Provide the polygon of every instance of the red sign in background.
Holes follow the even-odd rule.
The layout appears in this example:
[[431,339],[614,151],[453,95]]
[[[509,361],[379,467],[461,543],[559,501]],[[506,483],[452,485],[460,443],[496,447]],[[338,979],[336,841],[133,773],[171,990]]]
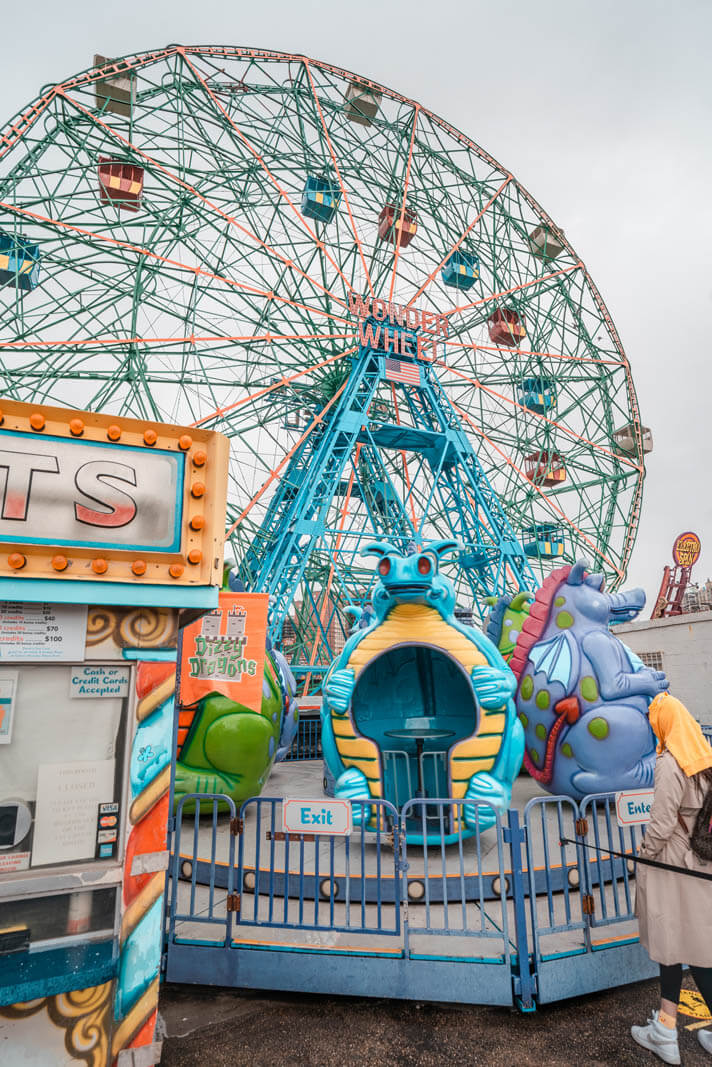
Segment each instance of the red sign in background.
[[701,550],[701,544],[700,539],[696,533],[689,531],[678,535],[673,546],[673,560],[678,566],[685,567],[691,567],[696,563],[699,558]]

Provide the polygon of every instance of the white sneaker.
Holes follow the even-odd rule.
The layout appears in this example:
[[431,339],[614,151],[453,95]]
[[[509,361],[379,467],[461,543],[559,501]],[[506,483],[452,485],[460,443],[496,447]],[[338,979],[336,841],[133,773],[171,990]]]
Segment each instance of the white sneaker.
[[712,1054],[712,1030],[698,1030],[698,1040],[703,1049]]
[[652,1017],[648,1021],[647,1026],[631,1026],[631,1035],[638,1044],[654,1053],[667,1064],[680,1065],[681,1061],[679,1052],[677,1030],[671,1030],[661,1024],[658,1020],[658,1011],[653,1011]]

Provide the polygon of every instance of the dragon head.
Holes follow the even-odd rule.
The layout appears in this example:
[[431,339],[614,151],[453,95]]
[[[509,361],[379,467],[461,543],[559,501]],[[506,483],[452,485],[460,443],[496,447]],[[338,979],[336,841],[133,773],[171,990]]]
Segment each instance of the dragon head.
[[411,551],[405,553],[385,542],[372,542],[364,548],[362,555],[374,555],[378,557],[377,570],[380,579],[373,594],[373,605],[378,615],[382,620],[394,604],[414,602],[427,604],[435,608],[445,617],[452,615],[455,603],[455,592],[452,583],[438,572],[443,555],[460,548],[455,540],[431,541],[421,547],[413,546]]
[[588,562],[582,559],[573,565],[567,578],[560,591],[565,595],[568,606],[584,617],[600,625],[630,621],[636,617],[645,605],[646,596],[643,590],[639,588],[613,594],[604,593],[605,578],[601,573],[587,573]]

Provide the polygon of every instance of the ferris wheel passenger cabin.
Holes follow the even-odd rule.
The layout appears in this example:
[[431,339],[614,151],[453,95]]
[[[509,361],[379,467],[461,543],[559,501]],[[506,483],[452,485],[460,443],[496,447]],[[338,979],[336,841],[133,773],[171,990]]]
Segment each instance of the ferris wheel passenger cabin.
[[554,259],[562,252],[565,246],[562,240],[563,232],[544,225],[538,225],[529,236],[529,245],[533,254],[543,259]]
[[379,110],[382,97],[382,93],[365,83],[355,80],[348,84],[345,94],[345,114],[350,121],[369,127]]
[[490,561],[490,557],[488,552],[484,547],[470,546],[467,550],[460,552],[458,559],[458,563],[461,568],[466,571],[476,571],[479,573],[484,573]]
[[559,485],[565,481],[567,476],[565,462],[560,453],[543,450],[525,456],[525,471],[528,479],[535,485],[550,487]]
[[400,247],[407,247],[411,242],[417,231],[417,213],[407,207],[404,211],[401,206],[391,203],[387,203],[379,214],[378,236],[380,240],[388,241]]
[[391,203],[387,203],[379,214],[378,236],[380,240],[387,240],[400,247],[407,247],[411,242],[417,231],[417,216],[415,211]]
[[138,211],[143,193],[144,169],[127,161],[108,157],[99,157],[98,173],[101,203],[114,203],[121,209],[133,211]]
[[328,223],[332,221],[338,209],[341,199],[341,191],[336,183],[328,178],[309,175],[302,194],[301,209],[303,215],[321,222]]
[[478,255],[457,249],[451,254],[441,272],[441,276],[444,284],[462,290],[469,290],[480,277],[480,267]]
[[[635,455],[636,451],[636,447],[635,424],[631,422],[621,427],[613,433],[613,441],[619,451],[629,455]],[[647,427],[640,425],[640,431],[642,442],[643,454],[647,454],[653,451],[653,442],[652,431]]]
[[531,558],[556,558],[563,555],[564,547],[564,539],[563,532],[558,524],[552,523],[539,523],[524,529],[524,534],[533,539],[523,544],[525,554]]
[[105,67],[115,65],[116,69],[108,77],[95,82],[95,91],[96,105],[100,110],[131,118],[133,92],[135,81],[135,75],[134,71],[127,69],[125,64],[115,64],[114,60],[98,55],[94,55],[94,67]]
[[487,319],[489,336],[494,344],[517,348],[526,334],[526,329],[524,320],[520,318],[517,312],[511,309],[502,308],[497,310]]
[[557,403],[556,388],[554,381],[544,377],[524,378],[518,390],[518,403],[529,410],[539,414],[545,414],[555,408]]
[[298,430],[301,428],[302,420],[300,409],[287,409],[284,414],[281,425],[283,430]]
[[36,288],[39,281],[40,265],[40,256],[39,245],[32,243],[20,235],[14,236],[0,231],[0,287],[10,284],[16,281],[18,288],[24,291],[31,291]]

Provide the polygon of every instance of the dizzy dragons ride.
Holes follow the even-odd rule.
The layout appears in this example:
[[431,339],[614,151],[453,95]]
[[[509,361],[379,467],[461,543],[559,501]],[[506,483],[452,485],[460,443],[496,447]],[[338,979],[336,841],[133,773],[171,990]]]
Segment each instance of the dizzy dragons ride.
[[[374,621],[352,635],[330,668],[325,682],[322,715],[322,745],[326,764],[336,780],[335,796],[354,800],[385,799],[400,807],[415,796],[445,797],[487,803],[491,808],[477,808],[475,804],[450,807],[448,839],[457,840],[495,823],[494,809],[504,812],[510,804],[512,783],[522,764],[524,732],[513,703],[515,680],[495,645],[478,630],[461,624],[454,616],[455,595],[452,583],[438,572],[441,558],[458,547],[456,541],[435,541],[405,556],[384,542],[369,544],[363,553],[377,555],[380,580],[373,595]],[[417,843],[428,837],[421,829],[408,831],[407,840]],[[357,807],[353,808],[355,821],[361,816]],[[374,807],[367,817],[375,821]]]

